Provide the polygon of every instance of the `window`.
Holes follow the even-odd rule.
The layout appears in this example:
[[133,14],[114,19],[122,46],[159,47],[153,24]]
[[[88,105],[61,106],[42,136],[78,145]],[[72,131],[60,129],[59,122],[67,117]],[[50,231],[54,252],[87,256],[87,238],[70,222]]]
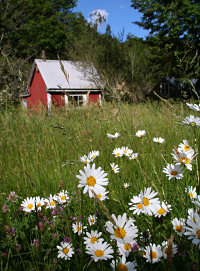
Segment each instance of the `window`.
[[69,105],[77,106],[81,106],[84,105],[84,96],[82,95],[69,95],[68,97],[68,101]]

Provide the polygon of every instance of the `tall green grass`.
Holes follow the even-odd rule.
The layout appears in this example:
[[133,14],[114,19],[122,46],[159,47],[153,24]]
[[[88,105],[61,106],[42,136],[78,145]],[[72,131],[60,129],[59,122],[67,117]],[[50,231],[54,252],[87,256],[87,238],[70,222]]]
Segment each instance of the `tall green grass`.
[[[194,139],[189,128],[179,124],[189,111],[185,104],[174,104],[172,109],[162,103],[154,102],[133,105],[117,104],[106,104],[101,107],[92,105],[86,108],[82,108],[63,112],[54,112],[49,116],[45,114],[32,114],[20,110],[16,111],[11,111],[0,116],[0,158],[1,182],[0,191],[8,193],[11,191],[15,191],[23,196],[31,196],[37,194],[44,196],[56,192],[61,181],[65,183],[70,191],[76,188],[76,183],[75,176],[79,169],[83,167],[79,160],[80,156],[86,154],[92,150],[100,150],[100,155],[98,161],[102,168],[110,172],[110,162],[120,163],[120,176],[124,182],[131,182],[136,192],[146,185],[154,185],[157,189],[169,182],[161,171],[164,165],[171,160],[171,152],[173,147],[178,145],[184,139],[188,139],[192,144]],[[127,146],[140,154],[137,161],[120,160],[115,159],[112,153],[115,147]],[[162,146],[156,144],[151,140],[158,135],[165,139],[165,144]],[[135,136],[136,130],[146,130],[147,134],[144,138],[139,139]],[[120,137],[116,140],[112,140],[107,137],[107,133],[113,133],[116,131],[120,133]],[[61,166],[67,161],[70,162],[65,166]]]
[[[174,103],[168,104],[157,102],[149,102],[132,105],[122,104],[104,104],[103,106],[91,105],[85,108],[72,109],[59,111],[54,109],[50,116],[46,112],[36,113],[26,112],[22,110],[11,110],[0,115],[0,192],[8,195],[10,191],[14,191],[22,198],[37,196],[47,197],[58,192],[63,186],[72,197],[71,206],[68,214],[73,213],[87,216],[98,209],[104,223],[106,218],[94,200],[87,197],[84,198],[84,209],[81,203],[81,191],[77,188],[78,180],[76,176],[84,166],[79,158],[93,150],[99,150],[100,156],[93,161],[108,173],[109,185],[109,200],[105,203],[111,213],[120,214],[124,212],[131,213],[128,209],[128,204],[133,195],[137,195],[145,187],[149,187],[158,192],[160,200],[165,200],[173,206],[173,216],[186,217],[187,211],[185,190],[186,183],[182,180],[169,180],[162,171],[166,164],[173,162],[171,155],[172,149],[186,138],[194,148],[194,136],[190,128],[181,124],[184,117],[193,113],[184,103]],[[112,153],[116,147],[128,146],[138,155],[138,159],[130,160],[126,157],[116,159]],[[195,164],[192,173],[187,175],[187,184],[198,186],[195,176]],[[145,220],[141,215],[138,219],[141,230],[145,230],[151,221]],[[111,171],[110,162],[118,164],[121,172],[116,175]],[[154,143],[152,139],[160,136],[166,140],[164,145]],[[135,133],[139,130],[146,130],[147,135],[142,138],[136,138]],[[120,132],[120,137],[116,139],[109,139],[106,134],[115,132]],[[157,233],[158,239],[169,238],[169,232]],[[130,184],[129,188],[125,190],[123,186],[125,182]],[[35,270],[41,270],[35,262]],[[47,266],[42,270],[48,270]],[[31,252],[32,256],[34,260],[33,252]]]

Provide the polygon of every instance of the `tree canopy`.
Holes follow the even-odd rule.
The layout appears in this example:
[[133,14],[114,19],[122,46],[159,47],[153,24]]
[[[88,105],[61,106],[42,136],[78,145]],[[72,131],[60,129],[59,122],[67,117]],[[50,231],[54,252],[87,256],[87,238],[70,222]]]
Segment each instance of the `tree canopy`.
[[200,54],[199,50],[200,46],[200,34],[199,30],[200,24],[200,2],[196,0],[179,0],[175,1],[171,0],[159,0],[155,1],[145,0],[131,0],[133,8],[138,9],[138,11],[142,13],[142,17],[141,21],[134,22],[145,29],[150,30],[150,34],[155,38],[149,40],[153,42],[154,48],[157,47],[156,53],[166,56],[166,60],[171,61],[171,65],[176,69],[172,69],[172,73],[177,73],[180,78],[181,75],[184,77],[198,76],[200,72],[199,65],[199,60]]
[[72,9],[76,6],[77,0],[36,0],[38,1],[30,0],[1,0],[0,11],[1,15],[0,20],[1,28],[0,32],[1,42],[1,49],[11,50],[11,55],[15,54],[20,57],[30,55],[34,55],[43,49],[47,51],[50,56],[53,52],[54,56],[63,49],[67,39],[68,39],[73,28],[73,24],[76,14],[72,13]]

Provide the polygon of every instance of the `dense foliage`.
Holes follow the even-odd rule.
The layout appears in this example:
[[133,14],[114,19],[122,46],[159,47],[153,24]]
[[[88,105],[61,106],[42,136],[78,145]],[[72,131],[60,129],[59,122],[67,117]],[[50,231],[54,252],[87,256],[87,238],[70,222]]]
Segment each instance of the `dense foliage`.
[[200,72],[199,62],[200,52],[199,53],[200,39],[199,29],[200,15],[200,6],[199,1],[194,0],[168,1],[159,0],[155,1],[131,0],[133,8],[138,9],[143,15],[141,21],[135,23],[146,29],[150,30],[150,34],[154,35],[151,40],[157,55],[159,55],[167,65],[164,70],[169,69],[169,61],[172,74],[181,77],[198,77]]
[[[104,97],[109,100],[122,100],[130,102],[144,99],[152,90],[154,86],[166,76],[178,78],[199,78],[199,34],[198,29],[199,25],[200,7],[197,1],[186,0],[182,1],[130,1],[132,7],[139,10],[143,15],[142,20],[135,23],[151,31],[151,35],[144,40],[130,34],[125,38],[121,32],[118,36],[113,36],[111,28],[108,24],[105,33],[99,33],[97,24],[88,22],[80,13],[74,13],[73,8],[77,5],[77,0],[41,0],[37,1],[17,0],[2,0],[0,6],[0,91],[0,98],[4,104],[11,101],[18,101],[19,94],[25,91],[32,63],[35,58],[41,58],[41,51],[45,50],[47,59],[57,59],[59,54],[60,59],[93,62],[103,81],[105,90]],[[105,19],[99,17],[100,21]]]

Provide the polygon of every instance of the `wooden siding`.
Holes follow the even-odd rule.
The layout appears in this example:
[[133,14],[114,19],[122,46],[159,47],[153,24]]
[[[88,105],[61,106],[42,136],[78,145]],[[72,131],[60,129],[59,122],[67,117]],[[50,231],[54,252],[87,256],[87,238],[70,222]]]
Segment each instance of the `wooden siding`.
[[27,109],[31,109],[29,108],[36,109],[41,103],[48,111],[47,95],[45,82],[44,81],[39,70],[37,69],[35,69],[33,77],[32,82],[29,88],[29,92],[31,96],[27,98]]

